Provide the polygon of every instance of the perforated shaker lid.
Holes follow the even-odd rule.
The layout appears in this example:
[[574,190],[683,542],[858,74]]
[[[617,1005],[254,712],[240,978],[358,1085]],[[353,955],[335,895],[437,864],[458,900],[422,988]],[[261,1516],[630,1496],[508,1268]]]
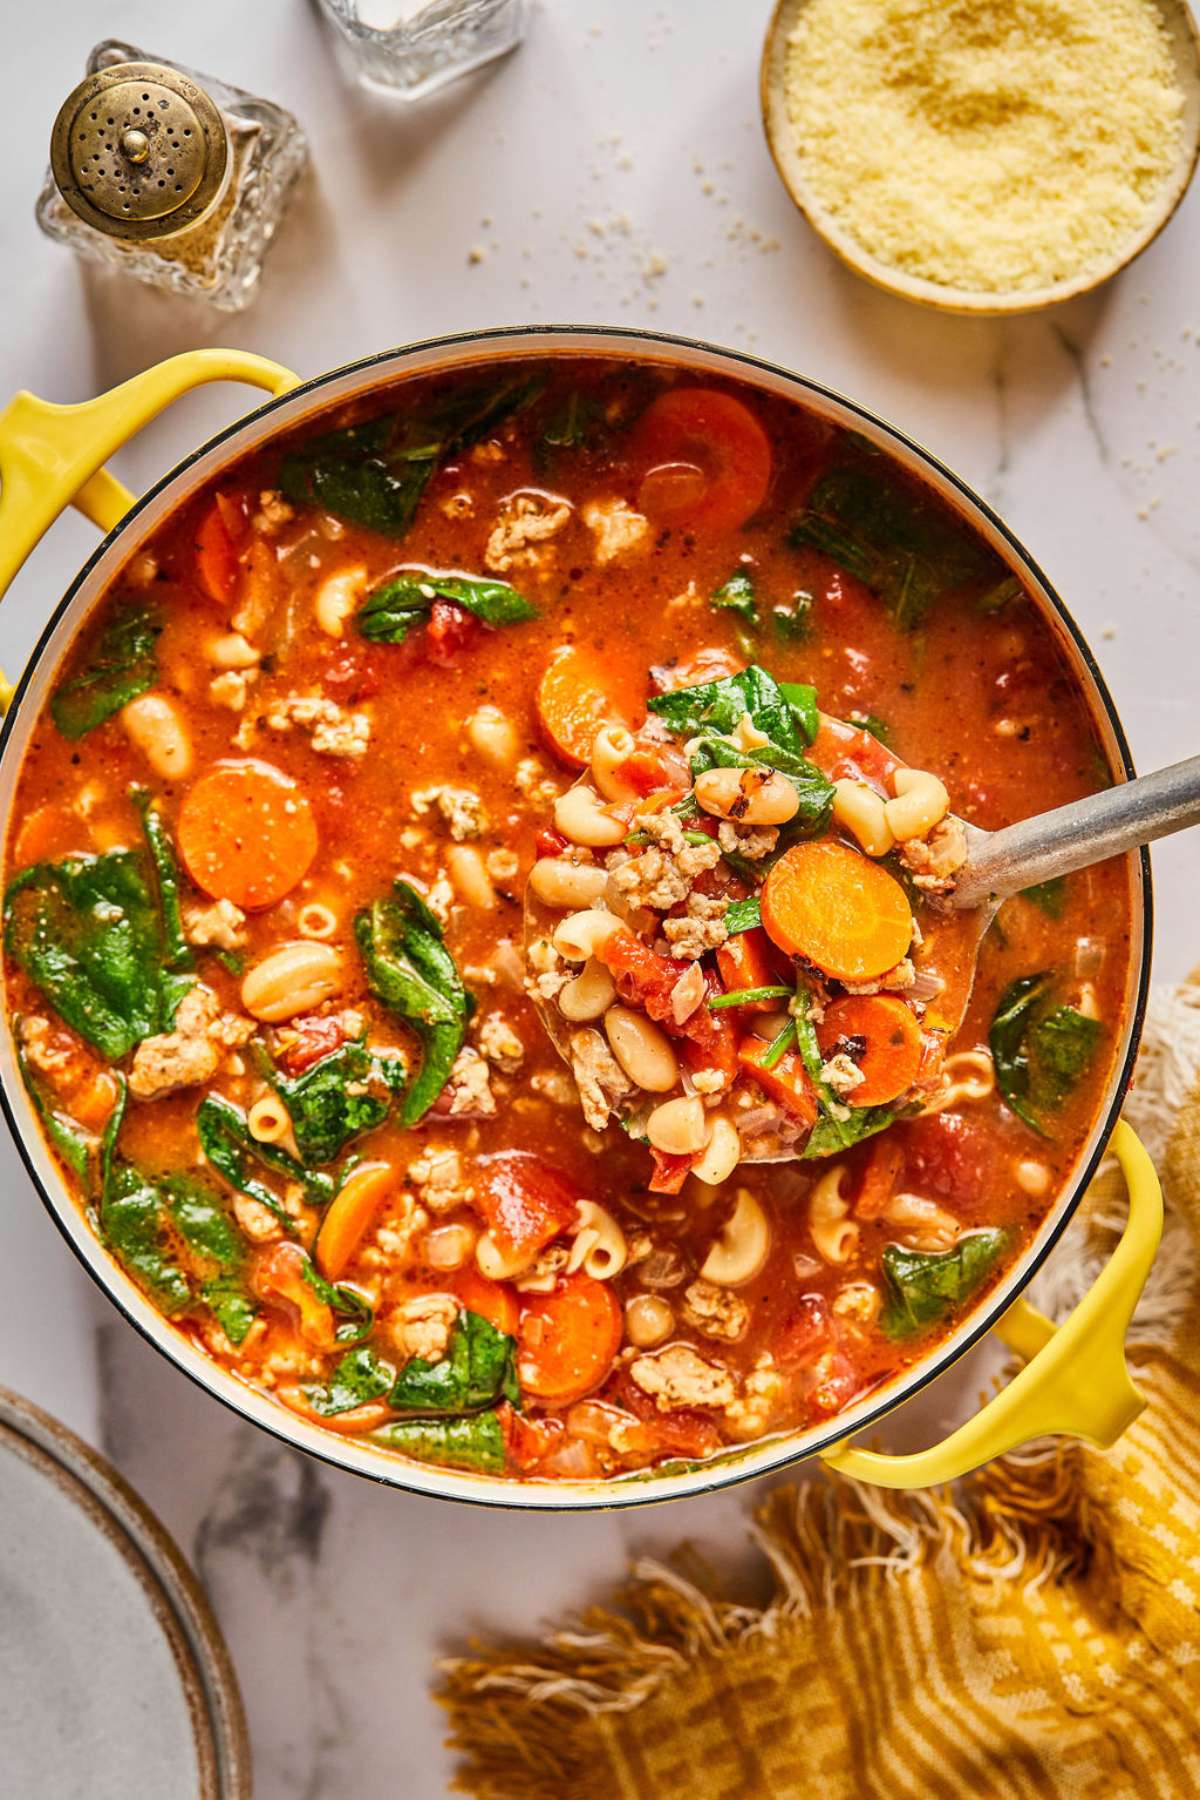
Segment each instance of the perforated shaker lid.
[[224,191],[230,159],[229,137],[223,115],[204,89],[174,68],[147,62],[118,63],[89,75],[67,98],[55,119],[51,143],[52,176],[66,202],[83,221],[110,236],[134,240],[162,238],[191,228],[212,208]]

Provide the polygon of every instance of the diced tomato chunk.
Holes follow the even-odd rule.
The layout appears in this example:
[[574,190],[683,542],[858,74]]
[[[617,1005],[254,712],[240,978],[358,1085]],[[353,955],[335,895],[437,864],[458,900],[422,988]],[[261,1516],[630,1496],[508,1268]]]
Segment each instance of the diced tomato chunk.
[[685,792],[682,777],[686,771],[680,759],[667,752],[643,748],[634,751],[619,764],[615,772],[617,779],[626,783],[642,796],[665,790],[675,794]]
[[538,857],[558,857],[568,846],[569,840],[562,834],[552,828],[540,828],[535,835],[535,848]]
[[990,1151],[986,1134],[980,1127],[953,1113],[936,1113],[891,1128],[903,1151],[905,1180],[917,1192],[932,1192],[940,1197],[963,1203],[971,1201],[979,1193],[981,1172],[994,1158],[994,1151]]
[[650,1145],[650,1152],[654,1165],[654,1173],[648,1185],[649,1191],[655,1193],[674,1194],[679,1193],[697,1158],[692,1155],[675,1155],[664,1152]]
[[835,1336],[832,1316],[827,1300],[821,1294],[805,1294],[800,1296],[777,1337],[774,1348],[777,1362],[784,1371],[791,1373],[810,1366],[822,1352],[832,1344]]
[[531,1152],[510,1152],[493,1156],[484,1164],[474,1185],[473,1203],[503,1257],[532,1256],[573,1221],[580,1195],[573,1183],[559,1170]]
[[840,1351],[834,1351],[827,1366],[822,1368],[817,1379],[805,1397],[809,1416],[813,1418],[830,1418],[840,1413],[861,1390],[864,1384],[862,1376],[850,1358]]
[[428,661],[440,667],[452,667],[481,630],[480,621],[470,612],[451,601],[436,599],[433,603],[424,636],[424,649]]
[[306,1015],[290,1022],[286,1029],[289,1037],[278,1059],[290,1075],[297,1075],[340,1047],[346,1038],[345,1030],[338,1016]]
[[904,1151],[891,1130],[872,1140],[866,1145],[860,1186],[854,1204],[855,1217],[870,1221],[881,1216],[898,1187],[905,1163]]
[[[774,963],[779,954],[761,926],[733,935],[717,950],[717,962],[725,992],[776,984],[778,979]],[[779,1002],[775,1000],[761,1000],[735,1009],[740,1013],[778,1010]]]
[[529,1473],[562,1446],[566,1435],[565,1421],[560,1417],[531,1417],[517,1412],[508,1402],[504,1402],[496,1409],[504,1440],[508,1461],[514,1469],[523,1474]]

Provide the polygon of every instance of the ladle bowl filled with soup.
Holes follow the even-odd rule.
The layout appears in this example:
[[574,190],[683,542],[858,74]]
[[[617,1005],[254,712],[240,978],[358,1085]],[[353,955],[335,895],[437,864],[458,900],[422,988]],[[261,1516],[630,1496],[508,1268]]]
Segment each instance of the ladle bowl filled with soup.
[[[1118,858],[1009,900],[981,939],[951,902],[969,823],[993,829],[1129,776],[1120,724],[1081,636],[1042,575],[981,501],[901,434],[817,385],[745,357],[655,335],[562,329],[478,334],[387,354],[291,389],[213,440],[127,511],[94,469],[125,428],[107,428],[21,527],[32,538],[71,489],[111,532],[54,614],[11,708],[0,753],[5,822],[5,1107],[44,1200],[88,1269],[159,1349],[242,1415],[329,1461],[406,1489],[555,1509],[693,1494],[833,1448],[923,1386],[1007,1312],[1062,1230],[1111,1133],[1135,1052],[1149,951],[1146,859]],[[195,381],[236,373],[284,390],[287,375],[247,357],[200,354],[131,383],[127,425]],[[1154,1201],[1143,1194],[1137,1244],[1122,1242],[1128,1298],[1152,1253]],[[60,424],[0,421],[0,473],[18,450]]]

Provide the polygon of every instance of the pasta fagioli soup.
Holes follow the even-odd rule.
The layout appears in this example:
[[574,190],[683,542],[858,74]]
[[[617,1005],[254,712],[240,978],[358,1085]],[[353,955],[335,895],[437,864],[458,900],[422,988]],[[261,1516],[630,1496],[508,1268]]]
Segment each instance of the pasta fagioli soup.
[[417,1460],[525,1481],[612,1477],[823,1422],[927,1355],[1011,1266],[1061,1192],[1110,1084],[1130,970],[1131,882],[1121,861],[1033,889],[1004,905],[974,956],[974,921],[951,906],[968,821],[990,828],[1083,795],[1112,779],[1085,701],[1038,611],[985,543],[882,455],[789,400],[666,364],[559,355],[407,379],[236,462],[170,517],[115,578],[66,657],[24,757],[6,848],[7,1011],[23,1077],[62,1171],[109,1252],[182,1334],[296,1416]]

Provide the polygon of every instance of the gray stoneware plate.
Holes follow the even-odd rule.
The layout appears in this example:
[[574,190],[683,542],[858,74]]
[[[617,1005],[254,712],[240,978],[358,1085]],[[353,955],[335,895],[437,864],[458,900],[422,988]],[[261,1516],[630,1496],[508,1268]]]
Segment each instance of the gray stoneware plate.
[[241,1700],[230,1658],[205,1598],[178,1549],[149,1510],[108,1464],[57,1421],[0,1387],[0,1786],[5,1794],[82,1800],[251,1800],[250,1759]]

